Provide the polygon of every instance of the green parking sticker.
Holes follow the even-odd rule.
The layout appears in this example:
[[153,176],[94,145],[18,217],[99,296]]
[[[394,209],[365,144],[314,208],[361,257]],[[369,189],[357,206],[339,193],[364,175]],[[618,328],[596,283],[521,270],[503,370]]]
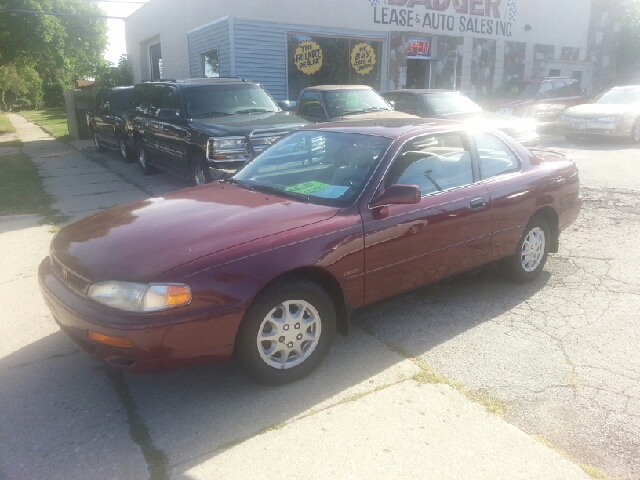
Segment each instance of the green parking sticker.
[[354,92],[350,92],[352,93],[347,94],[345,103],[347,108],[357,108],[359,103],[359,99],[357,94]]
[[314,181],[310,181],[312,182],[307,182],[299,184],[284,189],[291,192],[298,193],[306,195],[312,194],[325,188],[329,185],[327,184]]

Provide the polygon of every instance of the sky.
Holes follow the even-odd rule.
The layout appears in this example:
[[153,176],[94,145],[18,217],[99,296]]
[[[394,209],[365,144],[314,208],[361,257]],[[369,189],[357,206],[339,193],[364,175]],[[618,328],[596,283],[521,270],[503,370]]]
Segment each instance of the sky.
[[[109,44],[105,53],[105,59],[116,65],[121,55],[126,53],[126,48],[124,22],[123,20],[107,19],[108,33],[108,40]],[[126,17],[142,6],[140,3],[131,3],[135,0],[128,0],[129,1],[118,2],[112,1],[104,2],[100,1],[98,2],[101,9],[111,16]],[[138,2],[146,2],[150,0],[136,0]]]

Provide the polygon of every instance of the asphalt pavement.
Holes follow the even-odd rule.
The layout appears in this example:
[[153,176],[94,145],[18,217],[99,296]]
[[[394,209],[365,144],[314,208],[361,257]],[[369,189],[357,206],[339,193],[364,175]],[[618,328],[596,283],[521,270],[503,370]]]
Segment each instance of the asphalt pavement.
[[[609,441],[631,448],[639,416],[637,382],[638,254],[629,259],[638,227],[635,205],[620,190],[615,197],[587,187],[588,211],[562,239],[560,254],[552,257],[540,281],[529,286],[510,286],[492,272],[436,284],[358,312],[348,337],[338,337],[325,363],[308,378],[286,387],[267,388],[247,380],[233,363],[151,375],[133,375],[107,369],[77,349],[57,327],[38,292],[36,271],[56,230],[35,216],[0,217],[0,296],[3,306],[0,320],[0,479],[241,479],[271,476],[314,478],[555,479],[591,478],[556,449],[582,463],[603,466],[621,478],[636,478],[633,464],[616,449],[608,455]],[[86,142],[64,145],[17,115],[9,115],[28,154],[40,171],[46,191],[56,199],[53,206],[71,221],[118,204],[162,194],[188,185],[163,174],[143,178],[135,164],[126,164],[113,153],[95,154]],[[424,365],[429,365],[469,390],[507,405],[506,421],[445,383],[424,383]],[[588,434],[599,436],[603,428],[592,420],[600,415],[612,435],[589,443]]]

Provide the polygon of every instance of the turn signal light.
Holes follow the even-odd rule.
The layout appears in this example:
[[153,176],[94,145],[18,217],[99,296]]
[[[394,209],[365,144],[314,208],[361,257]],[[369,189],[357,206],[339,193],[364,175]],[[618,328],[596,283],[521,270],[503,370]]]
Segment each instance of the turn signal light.
[[120,348],[130,348],[133,346],[131,340],[121,337],[115,337],[101,334],[93,331],[88,331],[88,338],[98,343],[103,344],[109,346]]

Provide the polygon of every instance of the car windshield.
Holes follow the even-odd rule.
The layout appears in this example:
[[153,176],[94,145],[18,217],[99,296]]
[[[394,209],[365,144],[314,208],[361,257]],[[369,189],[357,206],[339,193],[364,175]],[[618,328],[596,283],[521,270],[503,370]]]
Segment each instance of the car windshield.
[[244,113],[276,112],[280,110],[274,100],[259,85],[244,83],[238,84],[217,84],[192,86],[186,89],[186,98],[188,115],[193,118]]
[[640,86],[635,88],[614,88],[603,93],[593,101],[598,104],[630,104],[640,102]]
[[525,100],[532,99],[536,94],[538,87],[538,83],[530,82],[509,82],[504,84],[496,90],[492,96],[496,98],[500,98],[518,100]]
[[383,110],[392,110],[389,104],[375,91],[371,89],[347,89],[343,90],[327,91],[323,92],[324,102],[331,117],[354,114],[365,113]]
[[456,113],[479,112],[483,109],[467,97],[463,95],[455,93],[439,93],[437,94],[421,94],[420,97],[429,114],[438,115],[443,115]]
[[312,203],[340,207],[352,204],[361,192],[392,142],[391,138],[368,135],[312,130],[302,130],[292,133],[267,149],[232,177],[230,181],[252,189]]

